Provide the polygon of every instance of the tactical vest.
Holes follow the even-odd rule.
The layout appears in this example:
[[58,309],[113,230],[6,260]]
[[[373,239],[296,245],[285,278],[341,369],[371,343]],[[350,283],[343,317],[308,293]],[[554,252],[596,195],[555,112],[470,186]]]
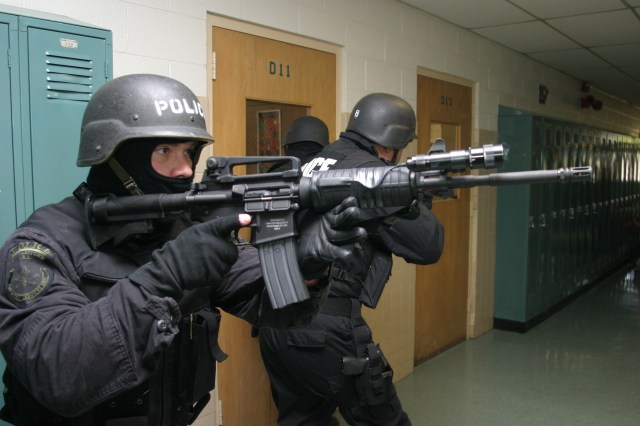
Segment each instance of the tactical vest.
[[[384,286],[390,277],[392,265],[392,258],[390,253],[378,243],[373,235],[366,240],[355,244],[352,256],[347,262],[334,262],[331,273],[331,281],[329,297],[340,298],[356,298],[368,307],[375,308],[381,296]],[[375,150],[371,143],[353,133],[342,133],[339,139],[328,146],[315,158],[307,163],[307,167],[302,166],[305,174],[311,172],[313,168],[335,169],[356,168],[366,165],[367,167],[387,165],[375,155]]]
[[[5,404],[0,413],[1,418],[19,426],[61,425],[70,426],[142,426],[187,425],[192,423],[209,399],[209,392],[214,388],[216,363],[227,358],[217,344],[220,311],[209,307],[208,288],[184,294],[179,306],[184,315],[179,332],[169,349],[162,354],[157,373],[149,382],[121,394],[94,407],[86,413],[74,418],[64,418],[50,411],[35,400],[7,369],[3,377],[5,385]],[[112,285],[126,277],[148,259],[148,254],[134,259],[116,251],[94,251],[86,238],[83,205],[76,198],[70,197],[56,204],[55,208],[45,207],[38,210],[21,226],[32,226],[40,229],[63,247],[77,274],[75,281],[81,291],[92,301],[104,296]]]

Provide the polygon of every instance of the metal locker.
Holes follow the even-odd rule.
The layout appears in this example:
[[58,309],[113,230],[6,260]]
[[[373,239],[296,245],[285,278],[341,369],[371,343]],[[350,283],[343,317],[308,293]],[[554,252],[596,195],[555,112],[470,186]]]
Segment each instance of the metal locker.
[[112,76],[112,44],[110,31],[81,25],[47,20],[30,17],[20,17],[20,64],[23,124],[22,128],[23,150],[26,157],[32,160],[23,162],[25,176],[26,216],[34,209],[42,205],[58,201],[65,196],[69,196],[78,184],[84,180],[88,170],[75,165],[79,141],[81,120],[87,103],[94,92]]
[[[531,187],[527,185],[515,185],[498,188],[497,195],[498,199],[496,239],[496,267],[494,315],[497,320],[519,324],[524,324],[528,320],[525,303],[527,299],[527,283],[536,278],[537,268],[530,258],[531,252],[529,248],[531,239],[536,235],[538,218],[531,216],[530,195]],[[501,170],[507,172],[528,169],[533,162],[531,144],[532,120],[530,115],[525,115],[513,109],[501,106],[499,120],[499,142],[510,144],[510,153]]]
[[[577,224],[576,211],[581,195],[582,185],[569,185],[569,194],[567,206],[567,219],[569,231],[569,244],[568,249],[570,258],[569,267],[569,275],[568,279],[570,283],[571,290],[574,291],[577,289],[579,281],[579,271],[581,267],[579,255],[578,228]],[[578,128],[572,127],[570,131],[570,140],[567,148],[568,154],[568,161],[567,165],[570,167],[575,167],[579,165],[579,132]]]
[[[0,97],[0,238],[2,242],[17,225],[16,202],[16,180],[14,176],[14,154],[13,150],[14,128],[14,106],[17,102],[16,85],[17,79],[12,77],[12,68],[9,63],[13,61],[11,54],[14,48],[14,35],[17,30],[17,17],[0,13],[0,52],[10,52],[6,54],[0,54]],[[0,371],[4,371],[5,363],[4,359],[0,355]],[[0,395],[0,404],[4,405],[4,399]],[[0,425],[5,426],[6,422],[0,420]]]
[[[569,185],[547,184],[534,184],[516,188],[498,187],[497,194],[496,266],[495,273],[494,326],[498,328],[525,331],[566,301],[584,286],[595,283],[601,275],[629,258],[640,248],[640,139],[554,120],[503,106],[499,108],[498,130],[500,143],[511,144],[510,156],[502,170],[549,169],[590,165],[594,168],[595,181],[573,183]],[[528,233],[521,232],[520,225],[528,218]]]
[[10,66],[15,60],[13,53],[17,44],[17,17],[0,13],[0,52],[10,52],[6,54],[0,54],[0,93],[4,94],[0,98],[0,238],[2,242],[18,224],[16,208],[16,179],[14,167],[14,149],[12,141],[19,136],[19,126],[15,125],[19,117],[16,113],[18,106],[18,82],[16,68]]
[[[85,178],[88,170],[76,167],[81,122],[85,107],[91,96],[98,88],[112,77],[112,36],[109,30],[97,28],[61,16],[1,5],[0,10],[0,152],[0,237],[2,241],[37,208],[71,195],[73,191]],[[5,363],[0,355],[0,371],[4,370]]]

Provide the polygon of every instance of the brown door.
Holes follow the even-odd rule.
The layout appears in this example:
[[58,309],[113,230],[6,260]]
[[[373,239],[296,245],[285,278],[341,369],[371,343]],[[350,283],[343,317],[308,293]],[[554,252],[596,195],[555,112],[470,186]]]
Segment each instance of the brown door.
[[[465,339],[467,322],[469,226],[470,215],[469,206],[470,195],[468,190],[456,190],[457,199],[434,199],[433,210],[445,228],[445,242],[444,251],[438,263],[427,266],[418,266],[416,276],[416,314],[414,364],[417,364]],[[442,138],[446,142],[448,150],[469,148],[471,140],[471,117],[472,95],[471,88],[418,75],[418,95],[417,106],[418,128],[418,153],[426,153],[435,139]]]
[[[289,123],[298,115],[314,115],[324,120],[332,134],[336,126],[336,54],[307,48],[235,31],[214,27],[212,36],[216,73],[212,87],[213,111],[212,130],[215,141],[213,151],[215,155],[228,156],[256,155],[263,147],[274,154],[286,134]],[[221,416],[223,425],[275,425],[276,411],[271,399],[269,383],[259,352],[258,339],[252,337],[250,324],[224,313],[219,338],[221,348],[229,355],[228,359],[218,365],[218,391]],[[259,130],[266,127],[270,130],[266,133]]]

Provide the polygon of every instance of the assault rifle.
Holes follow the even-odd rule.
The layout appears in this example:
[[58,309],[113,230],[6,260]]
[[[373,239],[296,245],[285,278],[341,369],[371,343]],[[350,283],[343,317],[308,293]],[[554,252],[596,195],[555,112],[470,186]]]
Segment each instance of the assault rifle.
[[[296,212],[304,208],[322,213],[340,204],[346,198],[353,195],[357,198],[361,209],[377,208],[404,207],[428,197],[430,192],[451,197],[451,190],[458,188],[551,182],[570,182],[590,180],[592,175],[591,166],[480,175],[463,175],[449,176],[450,172],[460,172],[470,169],[492,169],[501,166],[505,155],[504,145],[486,145],[482,147],[446,152],[443,141],[439,140],[427,154],[413,156],[404,163],[395,166],[315,171],[309,176],[302,176],[299,159],[291,157],[208,157],[203,180],[194,184],[189,192],[178,194],[161,194],[119,197],[109,196],[91,197],[86,200],[86,213],[95,223],[132,222],[144,222],[189,212],[194,220],[203,221],[226,215],[246,212],[253,216],[250,243],[257,247],[266,286],[272,305],[275,309],[306,300],[309,295],[298,267],[296,253]],[[280,172],[234,175],[234,169],[241,166],[275,163],[289,163],[289,168]]]

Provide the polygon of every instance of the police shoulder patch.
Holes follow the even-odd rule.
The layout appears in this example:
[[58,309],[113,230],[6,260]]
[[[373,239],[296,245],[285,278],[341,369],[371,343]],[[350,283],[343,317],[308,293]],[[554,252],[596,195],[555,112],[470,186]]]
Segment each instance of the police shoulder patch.
[[37,242],[29,241],[25,241],[17,244],[9,250],[9,259],[8,277],[6,285],[7,292],[12,299],[17,302],[23,304],[27,304],[34,299],[41,295],[53,279],[53,272],[50,266],[50,258],[53,254],[52,249],[47,246]]

